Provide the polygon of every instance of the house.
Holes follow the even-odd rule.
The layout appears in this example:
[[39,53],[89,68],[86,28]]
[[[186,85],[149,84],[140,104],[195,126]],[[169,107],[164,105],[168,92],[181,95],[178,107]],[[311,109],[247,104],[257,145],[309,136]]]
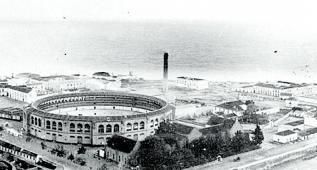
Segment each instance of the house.
[[235,136],[236,132],[238,131],[242,131],[243,129],[242,125],[239,123],[238,119],[232,120],[234,119],[227,119],[216,116],[213,116],[213,117],[209,119],[208,123],[203,125],[195,122],[191,123],[188,122],[184,123],[180,122],[172,122],[175,126],[175,134],[177,134],[178,139],[179,143],[184,144],[182,146],[187,143],[189,143],[196,139],[197,139],[203,136],[211,135],[222,134],[223,136],[227,134],[231,137]]
[[107,144],[104,153],[105,154],[104,157],[108,159],[112,160],[116,162],[120,165],[123,166],[128,165],[128,161],[130,157],[131,156],[135,153],[140,146],[140,142],[121,136],[117,135],[113,135],[107,142]]
[[237,88],[236,89],[237,92],[244,94],[253,94],[261,96],[268,96],[273,97],[279,99],[287,99],[291,98],[295,96],[306,96],[312,94],[316,88],[315,85],[309,84],[299,84],[290,82],[282,81],[276,81],[278,82],[270,83],[257,83],[252,86],[248,86]]
[[239,100],[237,101],[226,102],[215,106],[213,110],[214,113],[219,112],[223,112],[225,115],[233,113],[237,115],[238,116],[242,116],[243,114],[247,109],[247,105],[243,102]]
[[31,88],[23,85],[24,86],[19,86],[3,85],[5,86],[1,86],[0,90],[1,95],[4,96],[8,97],[12,99],[24,102],[32,103],[35,99],[36,100],[37,95],[35,91]]
[[310,138],[315,137],[317,136],[317,129],[315,126],[314,128],[310,128],[305,130],[298,133],[298,137],[303,140]]
[[274,134],[273,137],[273,141],[275,141],[281,143],[286,143],[291,142],[297,140],[298,136],[297,133],[294,132],[290,130],[284,130],[286,131],[281,131]]
[[285,124],[280,125],[278,128],[278,132],[284,131],[287,130],[296,131],[300,131],[304,130],[304,120],[299,120],[297,121],[289,122]]
[[177,86],[181,87],[185,87],[185,88],[198,90],[207,89],[209,86],[209,82],[207,80],[198,78],[187,77],[181,76],[182,77],[177,77],[177,78],[176,82]]
[[[202,136],[202,133],[198,130],[201,128],[194,127],[187,124],[187,125],[179,123],[174,123],[176,122],[172,123],[176,126],[174,126],[175,128],[175,134],[177,134],[177,135],[185,137],[186,141],[186,142],[181,142],[184,143],[189,143],[196,139],[197,139]],[[180,137],[178,138],[183,140],[181,141],[185,140]]]
[[199,130],[204,134],[218,134],[216,133],[228,134],[231,138],[239,131],[243,132],[243,128],[237,118],[235,120],[231,119],[227,119],[215,116],[212,116],[207,123],[210,127],[203,129]]

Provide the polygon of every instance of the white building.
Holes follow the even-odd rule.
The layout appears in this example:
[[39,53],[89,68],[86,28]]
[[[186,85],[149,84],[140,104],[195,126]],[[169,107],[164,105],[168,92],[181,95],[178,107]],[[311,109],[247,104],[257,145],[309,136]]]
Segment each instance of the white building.
[[256,94],[261,95],[274,97],[283,99],[287,99],[296,96],[305,96],[310,95],[314,92],[315,86],[316,85],[304,84],[298,84],[290,82],[287,82],[279,81],[275,83],[258,83],[254,85],[250,86],[245,86],[234,89],[238,92],[246,94]]
[[191,89],[201,90],[202,89],[207,89],[209,86],[209,82],[206,80],[197,78],[183,77],[177,77],[177,82],[176,80],[177,86],[188,88]]
[[278,132],[273,135],[273,141],[275,141],[281,143],[286,143],[294,141],[298,139],[298,137],[297,133],[294,132],[290,130],[286,130],[284,131]]
[[278,132],[287,131],[285,130],[296,131],[300,131],[304,130],[305,126],[304,124],[304,120],[297,120],[299,121],[295,121],[280,125],[278,128]]
[[0,94],[1,96],[5,96],[10,98],[16,100],[29,103],[33,102],[37,97],[37,95],[35,91],[32,88],[24,86],[15,86],[5,85],[0,87]]

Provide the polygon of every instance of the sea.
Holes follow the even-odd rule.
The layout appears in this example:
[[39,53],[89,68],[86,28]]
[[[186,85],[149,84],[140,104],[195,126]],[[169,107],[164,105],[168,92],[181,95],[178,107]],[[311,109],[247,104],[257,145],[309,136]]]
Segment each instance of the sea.
[[103,71],[118,74],[128,74],[130,70],[135,75],[149,79],[163,79],[163,52],[169,52],[169,78],[174,79],[179,76],[187,76],[207,79],[213,81],[274,81],[278,80],[302,82],[317,82],[317,31],[301,29],[271,24],[256,25],[245,23],[216,21],[212,22],[190,21],[101,21],[77,21],[65,18],[57,21],[38,21],[20,20],[0,21],[0,72],[1,76],[27,72],[39,73],[43,75],[54,74],[91,74],[98,71]]

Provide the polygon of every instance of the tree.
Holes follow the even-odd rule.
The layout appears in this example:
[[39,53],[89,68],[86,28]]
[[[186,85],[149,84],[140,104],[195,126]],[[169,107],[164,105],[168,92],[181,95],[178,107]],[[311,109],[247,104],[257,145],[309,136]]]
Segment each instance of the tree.
[[154,136],[149,136],[151,137],[147,137],[143,142],[142,140],[141,145],[139,149],[136,154],[138,162],[142,167],[146,168],[155,169],[159,169],[163,168],[166,163],[165,157],[166,159],[167,157],[166,155],[168,154],[165,149],[165,144],[164,140],[158,137]]
[[235,153],[239,153],[244,147],[245,145],[244,137],[241,131],[237,131],[235,135],[232,139],[231,142],[231,146],[233,150]]
[[77,153],[80,154],[85,154],[86,150],[86,149],[83,145],[78,149]]
[[176,128],[175,125],[169,122],[161,122],[159,127],[156,131],[156,134],[162,134],[171,133],[175,133]]
[[191,151],[191,150],[184,148],[178,148],[180,149],[176,149],[171,155],[171,159],[173,164],[171,164],[181,169],[190,167],[191,166],[195,165],[195,157]]
[[257,123],[257,125],[253,133],[254,135],[253,140],[253,144],[256,145],[260,145],[264,139],[264,136],[262,130],[261,130],[259,125]]
[[51,153],[53,154],[57,153],[55,154],[60,157],[65,157],[66,155],[66,150],[64,150],[63,145],[57,145],[53,150],[52,148]]
[[66,158],[69,160],[73,161],[74,159],[74,157],[72,153]]

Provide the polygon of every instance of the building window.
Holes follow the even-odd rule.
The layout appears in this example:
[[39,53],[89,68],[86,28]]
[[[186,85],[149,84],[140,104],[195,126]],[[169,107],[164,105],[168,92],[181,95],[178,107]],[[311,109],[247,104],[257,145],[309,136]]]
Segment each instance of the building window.
[[46,122],[46,129],[51,129],[50,121],[48,119]]
[[31,124],[34,124],[34,117],[31,117]]
[[39,124],[38,123],[38,119],[36,117],[35,119],[35,125]]
[[138,130],[138,123],[134,123],[133,126],[133,130]]
[[55,121],[53,121],[52,124],[52,130],[56,130],[57,125]]
[[75,138],[75,136],[70,136],[70,138]]
[[77,124],[77,132],[81,132],[79,133],[83,132],[83,125],[81,124]]
[[70,125],[70,132],[75,132],[75,125],[76,124],[72,123]]
[[86,136],[87,137],[83,137],[86,139],[90,139],[90,137]]
[[50,133],[45,133],[48,135],[50,135]]
[[58,130],[61,131],[63,130],[62,125],[62,123],[60,122],[58,122]]
[[157,117],[155,121],[155,126],[158,126],[158,123],[159,121]]
[[120,125],[116,124],[114,126],[114,132],[119,132],[119,126]]
[[103,125],[99,125],[98,129],[98,133],[104,133],[104,126]]
[[151,120],[151,124],[150,127],[153,127],[154,125],[154,120]]
[[85,124],[85,132],[88,133],[90,132],[90,125],[89,124]]
[[106,131],[107,133],[112,132],[112,126],[108,124],[106,127]]
[[131,131],[132,127],[132,124],[130,123],[128,123],[126,129],[127,127],[126,131]]
[[145,125],[143,121],[141,122],[140,123],[140,129],[144,129],[144,125]]
[[39,117],[38,122],[38,126],[41,127],[41,119]]

